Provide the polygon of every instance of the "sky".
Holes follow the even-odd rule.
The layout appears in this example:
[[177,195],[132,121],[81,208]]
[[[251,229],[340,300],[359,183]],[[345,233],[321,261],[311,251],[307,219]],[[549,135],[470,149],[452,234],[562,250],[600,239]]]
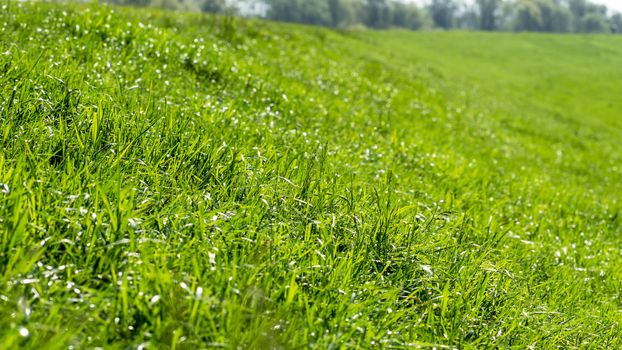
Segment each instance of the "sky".
[[592,1],[595,3],[600,3],[605,5],[611,10],[622,12],[622,0],[601,0],[597,1]]
[[[622,0],[591,0],[591,2],[606,5],[610,11],[613,10],[613,11],[622,12]],[[411,1],[420,4],[424,4],[430,1],[428,0],[409,0]],[[466,0],[469,1],[474,1],[472,0]]]

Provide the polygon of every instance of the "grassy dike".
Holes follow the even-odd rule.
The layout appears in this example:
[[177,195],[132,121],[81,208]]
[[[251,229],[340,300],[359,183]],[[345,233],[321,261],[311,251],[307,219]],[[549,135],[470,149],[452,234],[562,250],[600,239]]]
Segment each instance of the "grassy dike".
[[3,2],[0,17],[0,348],[198,349],[203,348],[461,348],[621,348],[621,286],[622,104],[621,38],[612,36],[336,31],[294,25],[98,5],[78,6]]

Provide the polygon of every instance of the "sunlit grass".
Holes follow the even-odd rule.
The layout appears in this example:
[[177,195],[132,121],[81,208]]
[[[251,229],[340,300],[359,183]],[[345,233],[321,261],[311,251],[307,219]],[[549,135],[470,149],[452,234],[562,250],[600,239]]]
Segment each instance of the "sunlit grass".
[[[525,76],[531,66],[518,58],[504,66],[460,50],[465,41],[481,45],[481,34],[449,33],[345,32],[218,17],[98,6],[62,6],[9,2],[0,13],[0,347],[9,348],[249,348],[507,348],[620,348],[620,180],[622,176],[618,101],[610,93],[616,77],[619,38],[599,37],[595,45],[567,35],[546,37],[581,63],[574,79],[567,76],[576,63],[571,59],[541,60],[542,71],[560,71],[546,92],[535,94],[540,75]],[[541,37],[494,33],[490,38],[525,58]],[[612,83],[603,85],[596,78],[611,70]],[[599,66],[592,75],[582,64]],[[566,112],[564,94],[572,95]],[[582,55],[587,44],[593,54]]]

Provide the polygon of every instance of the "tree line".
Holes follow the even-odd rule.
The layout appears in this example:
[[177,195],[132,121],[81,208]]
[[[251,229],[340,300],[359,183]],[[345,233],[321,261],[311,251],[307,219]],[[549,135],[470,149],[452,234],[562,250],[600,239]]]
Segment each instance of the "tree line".
[[569,33],[622,33],[622,14],[609,12],[606,6],[593,3],[588,0],[476,0],[472,3],[461,0],[431,0],[424,6],[401,0],[109,0],[110,2],[143,6],[152,5],[165,8],[191,10],[220,13],[224,12],[261,17],[273,20],[341,28],[361,26],[378,29],[389,28],[404,28],[416,30],[426,28],[483,30],[488,31],[527,31]]

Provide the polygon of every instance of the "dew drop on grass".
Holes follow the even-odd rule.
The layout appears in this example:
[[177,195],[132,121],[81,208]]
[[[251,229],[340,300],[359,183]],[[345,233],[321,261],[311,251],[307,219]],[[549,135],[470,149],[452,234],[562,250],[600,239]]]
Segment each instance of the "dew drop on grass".
[[26,316],[27,321],[30,317],[32,313],[32,310],[28,302],[25,298],[20,298],[18,301],[18,306],[22,314]]
[[22,326],[23,327],[19,327],[19,334],[23,337],[28,337],[29,335],[30,334],[28,329],[27,328]]
[[216,270],[216,266],[215,268],[216,262],[216,254],[211,252],[208,253],[209,262],[211,266],[211,270],[214,271]]
[[132,229],[136,230],[138,227],[139,226],[138,219],[130,218],[128,220],[128,224]]
[[10,190],[7,184],[1,183],[0,184],[0,192],[5,193],[3,194],[8,195],[10,194]]
[[34,278],[26,278],[28,279],[24,279],[20,281],[22,285],[23,284],[31,284],[39,282],[39,280]]

